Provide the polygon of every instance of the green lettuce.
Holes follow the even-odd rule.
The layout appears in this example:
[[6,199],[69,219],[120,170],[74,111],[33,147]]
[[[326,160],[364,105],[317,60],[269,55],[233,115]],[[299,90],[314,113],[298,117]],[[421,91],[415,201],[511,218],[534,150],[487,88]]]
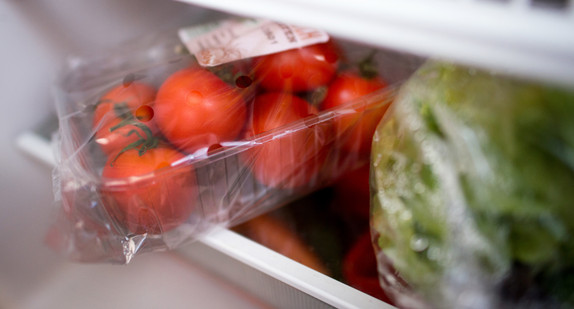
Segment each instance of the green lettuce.
[[371,164],[372,213],[371,224],[377,240],[380,262],[389,261],[407,285],[386,280],[388,267],[380,266],[382,282],[397,294],[410,294],[428,304],[439,307],[553,306],[574,307],[574,206],[574,94],[569,90],[445,63],[428,62],[402,87],[388,115],[380,124],[374,137]]

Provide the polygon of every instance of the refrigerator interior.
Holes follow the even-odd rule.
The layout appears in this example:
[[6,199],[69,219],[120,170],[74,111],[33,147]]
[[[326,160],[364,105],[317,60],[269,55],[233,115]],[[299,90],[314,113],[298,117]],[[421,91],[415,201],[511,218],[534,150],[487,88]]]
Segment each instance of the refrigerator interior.
[[[263,295],[255,297],[240,290],[230,283],[255,269],[272,277],[258,282],[287,282],[294,295],[312,294],[312,299],[320,299],[316,306],[354,307],[359,304],[381,305],[365,295],[345,296],[346,287],[308,273],[304,269],[226,230],[178,252],[146,256],[121,269],[116,266],[86,266],[70,264],[54,254],[44,243],[45,234],[55,215],[52,194],[50,156],[45,156],[48,147],[31,156],[16,144],[16,139],[54,114],[52,82],[66,56],[70,54],[93,54],[163,27],[206,21],[226,13],[275,19],[280,21],[320,28],[344,38],[428,57],[438,57],[544,81],[572,86],[574,81],[574,5],[568,1],[485,0],[433,1],[378,1],[374,0],[348,1],[232,1],[220,0],[156,1],[92,1],[50,0],[24,1],[8,0],[0,4],[2,76],[0,82],[5,109],[0,138],[6,146],[2,152],[0,222],[1,241],[0,268],[0,307],[17,308],[76,307],[88,299],[95,308],[106,307],[114,299],[117,304],[167,304],[171,307],[183,307],[191,299],[203,301],[206,306],[265,307]],[[228,281],[207,272],[208,260],[227,257],[249,266],[249,270],[228,271]],[[290,270],[307,275],[318,285],[304,285],[302,279],[286,277]],[[287,272],[265,264],[276,259],[288,265]],[[262,250],[259,256],[250,256],[247,248]],[[138,289],[131,281],[151,282]],[[141,293],[144,289],[163,296]],[[322,283],[326,289],[314,289]],[[236,248],[229,249],[228,244],[236,244]],[[201,287],[192,290],[185,286]],[[338,292],[340,299],[332,299]]]

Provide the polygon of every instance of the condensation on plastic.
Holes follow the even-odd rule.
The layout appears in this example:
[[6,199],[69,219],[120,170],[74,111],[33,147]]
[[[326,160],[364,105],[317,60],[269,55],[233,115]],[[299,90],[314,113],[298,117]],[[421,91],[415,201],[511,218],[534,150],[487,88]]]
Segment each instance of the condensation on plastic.
[[574,150],[574,92],[551,85],[545,85],[499,74],[430,60],[402,86],[393,105],[374,133],[371,166],[371,235],[377,255],[380,285],[400,308],[572,308],[574,301],[572,297],[574,277],[572,239],[574,224],[572,213],[574,174],[571,154]]
[[[54,173],[54,189],[57,204],[61,205],[60,214],[48,236],[51,245],[72,260],[86,262],[127,263],[136,255],[145,252],[173,249],[190,242],[216,227],[230,227],[285,204],[326,185],[346,171],[366,162],[370,158],[354,151],[342,151],[339,146],[348,138],[349,133],[363,117],[386,110],[392,100],[396,86],[410,75],[421,63],[419,58],[382,50],[376,53],[376,58],[380,75],[390,86],[341,107],[322,111],[262,133],[251,136],[245,133],[250,126],[255,92],[248,89],[242,89],[247,109],[244,132],[232,139],[205,139],[211,143],[188,152],[179,149],[176,157],[164,157],[167,167],[137,176],[106,177],[102,175],[106,165],[116,164],[125,166],[127,153],[106,155],[98,141],[97,130],[105,125],[105,120],[93,125],[95,106],[103,103],[102,96],[116,86],[132,87],[136,83],[145,83],[158,90],[170,75],[184,68],[197,67],[192,56],[181,52],[181,45],[175,31],[131,42],[107,54],[96,56],[71,58],[68,65],[62,72],[56,95],[59,120],[58,147],[58,163]],[[346,53],[340,64],[353,62],[371,52],[371,48],[337,41]],[[272,160],[273,166],[281,166],[280,173],[262,169],[261,174],[271,173],[275,181],[264,183],[254,176],[253,170],[260,160]],[[356,117],[353,125],[338,133],[333,123],[340,117]],[[166,219],[155,215],[156,207],[162,207],[174,217]],[[238,107],[230,107],[226,112],[233,116],[242,117]],[[125,133],[135,137],[146,135],[135,128]],[[177,148],[164,136],[161,142],[171,148]],[[292,181],[305,173],[310,175],[302,181]],[[102,119],[113,117],[110,110]],[[217,117],[222,115],[211,114],[204,117]],[[146,207],[151,200],[155,206]],[[149,155],[151,150],[141,155]]]

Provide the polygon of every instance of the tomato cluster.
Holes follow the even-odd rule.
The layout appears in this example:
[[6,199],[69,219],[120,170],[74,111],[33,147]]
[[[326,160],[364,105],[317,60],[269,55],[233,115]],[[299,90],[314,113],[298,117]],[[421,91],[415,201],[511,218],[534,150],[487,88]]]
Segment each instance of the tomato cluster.
[[[210,151],[237,140],[253,140],[253,146],[241,154],[241,162],[261,185],[281,189],[293,189],[309,185],[324,168],[328,152],[339,146],[341,151],[368,153],[374,129],[384,111],[367,116],[361,108],[328,124],[318,125],[311,120],[323,110],[334,108],[386,86],[380,78],[367,78],[354,69],[342,69],[343,52],[333,41],[255,58],[238,65],[232,63],[225,68],[207,69],[194,64],[170,74],[157,88],[142,81],[132,80],[118,85],[103,95],[96,106],[93,118],[94,141],[99,145],[108,158],[102,172],[103,183],[100,189],[102,200],[109,212],[132,233],[160,233],[170,230],[184,222],[192,212],[198,193],[193,166],[187,156],[209,155]],[[289,132],[282,131],[282,127],[300,121],[301,126]],[[320,88],[325,92],[324,99],[309,100]]]

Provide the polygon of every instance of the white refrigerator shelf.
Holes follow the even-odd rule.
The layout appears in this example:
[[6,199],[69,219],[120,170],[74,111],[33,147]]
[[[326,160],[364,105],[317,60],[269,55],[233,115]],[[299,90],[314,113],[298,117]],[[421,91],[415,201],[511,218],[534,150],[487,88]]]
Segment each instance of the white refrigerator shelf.
[[570,0],[352,0],[246,0],[242,1],[226,0],[178,0],[194,5],[242,16],[265,18],[293,24],[321,29],[339,37],[419,55],[424,57],[439,58],[483,68],[499,70],[505,73],[574,87],[574,7]]

